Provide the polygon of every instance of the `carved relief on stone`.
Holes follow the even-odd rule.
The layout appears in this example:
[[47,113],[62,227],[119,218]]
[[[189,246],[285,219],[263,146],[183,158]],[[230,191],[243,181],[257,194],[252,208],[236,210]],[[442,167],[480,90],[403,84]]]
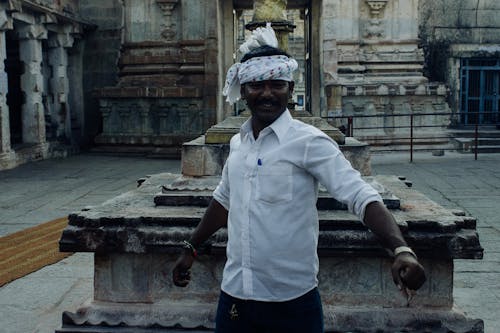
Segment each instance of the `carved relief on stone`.
[[48,37],[48,33],[47,29],[44,25],[40,24],[31,24],[22,28],[16,29],[18,38],[22,40],[25,39],[40,40],[49,38]]
[[364,0],[369,9],[369,19],[366,25],[365,30],[363,34],[365,38],[380,38],[384,37],[384,19],[383,21],[384,14],[384,10],[388,1],[389,0]]
[[357,113],[364,114],[366,109],[366,105],[364,104],[354,104],[354,112]]
[[164,135],[175,133],[183,135],[191,135],[200,134],[203,130],[203,118],[202,103],[199,101],[187,101],[164,99],[159,99],[153,107],[152,113],[156,114],[158,118],[157,124],[155,124],[157,134]]
[[174,40],[176,35],[175,23],[173,22],[172,17],[173,11],[179,0],[156,0],[156,2],[162,11],[165,18],[165,23],[162,24],[163,29],[161,32],[161,36],[168,41]]
[[9,15],[8,16],[6,11],[0,11],[0,31],[13,29],[13,23],[12,19]]
[[55,48],[59,47],[70,48],[74,45],[74,39],[73,35],[68,32],[63,32],[65,33],[59,33],[49,36],[48,41],[48,47],[51,48]]
[[360,53],[363,51],[356,47],[343,45],[337,48],[338,63],[339,62],[359,62],[360,58]]
[[366,29],[365,27],[364,37],[369,38],[380,38],[384,37],[384,31],[383,24],[382,20],[376,19],[370,19],[368,23]]
[[383,12],[388,1],[389,0],[365,0],[365,1],[369,7],[370,11],[370,15],[372,18],[376,18],[379,17],[381,12]]
[[285,21],[287,20],[285,12],[288,0],[254,0],[254,21]]

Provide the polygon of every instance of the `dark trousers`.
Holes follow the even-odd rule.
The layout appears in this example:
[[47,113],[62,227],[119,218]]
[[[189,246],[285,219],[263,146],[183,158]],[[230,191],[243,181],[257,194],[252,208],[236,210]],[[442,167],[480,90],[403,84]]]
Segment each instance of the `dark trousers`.
[[320,296],[317,287],[311,291],[300,297],[289,301],[281,302],[271,302],[249,301],[239,299],[222,292],[219,299],[216,318],[216,328],[215,333],[323,333],[323,314]]

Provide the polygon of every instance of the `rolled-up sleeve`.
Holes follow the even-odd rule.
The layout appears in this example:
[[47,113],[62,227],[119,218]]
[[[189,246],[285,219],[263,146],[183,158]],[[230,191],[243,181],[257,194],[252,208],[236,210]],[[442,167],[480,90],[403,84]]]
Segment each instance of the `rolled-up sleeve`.
[[350,163],[344,156],[335,142],[325,135],[312,138],[307,144],[304,156],[304,165],[309,172],[322,184],[335,199],[347,205],[350,212],[356,214],[363,223],[366,206],[370,203],[376,201],[382,202],[382,198],[374,188],[363,180],[359,172],[352,167]]

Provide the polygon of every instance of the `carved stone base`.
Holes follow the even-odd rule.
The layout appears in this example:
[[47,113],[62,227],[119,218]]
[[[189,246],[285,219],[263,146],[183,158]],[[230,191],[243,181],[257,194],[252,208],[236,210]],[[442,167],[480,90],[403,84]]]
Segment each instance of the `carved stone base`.
[[[225,143],[206,144],[206,136],[201,136],[191,141],[184,143],[182,147],[182,174],[190,176],[207,176],[220,175],[226,159],[229,153],[229,144]],[[340,145],[340,149],[355,169],[356,169],[363,175],[371,175],[370,150],[368,144],[359,141],[351,137],[344,138],[344,144]],[[228,133],[222,134],[228,136],[233,135]]]
[[[157,304],[150,306],[142,304],[120,305],[105,304],[96,302],[89,302],[75,314],[66,312],[63,315],[63,327],[55,333],[124,333],[135,332],[140,333],[213,332],[216,309],[216,303],[197,303],[171,302],[167,304]],[[375,309],[366,307],[344,306],[332,306],[324,305],[325,333],[352,332],[353,323],[357,327],[355,332],[364,333],[392,333],[397,332],[420,333],[428,332],[439,333],[481,333],[485,330],[482,320],[466,318],[463,313],[456,309],[435,309],[431,310],[410,308],[390,309]],[[180,324],[172,325],[178,319],[186,318],[188,314],[190,316],[197,315],[201,322],[205,321],[206,325],[191,327],[191,324],[184,325]],[[146,321],[156,324],[149,326],[143,326]]]
[[[74,313],[64,312],[63,317],[63,327],[59,332],[130,332],[170,332],[198,330],[203,331],[213,331],[222,269],[225,259],[223,255],[202,255],[192,268],[192,283],[186,289],[174,287],[171,282],[170,274],[176,258],[176,254],[95,254],[95,300],[87,302]],[[483,333],[483,322],[478,319],[470,319],[452,306],[452,266],[450,261],[422,259],[428,275],[429,282],[421,289],[408,308],[405,299],[394,285],[390,277],[390,259],[375,257],[322,257],[320,262],[319,289],[322,297],[326,332],[335,332],[430,332]]]
[[[208,200],[203,198],[217,182],[216,177],[190,177],[172,174],[159,174],[147,178],[136,190],[125,193],[97,207],[90,207],[69,216],[69,223],[60,240],[60,250],[75,252],[94,252],[94,294],[91,301],[85,304],[75,313],[64,313],[62,333],[102,333],[212,331],[225,258],[227,230],[222,228],[199,249],[200,255],[192,266],[192,282],[185,288],[174,287],[171,276],[183,240],[187,239],[203,214]],[[480,246],[474,218],[459,215],[431,201],[394,176],[375,176],[372,180],[391,210],[409,245],[415,250],[426,270],[427,280],[408,306],[406,299],[393,283],[390,271],[392,259],[380,246],[373,234],[367,230],[357,218],[332,201],[327,205],[320,204],[318,253],[320,258],[319,289],[323,304],[327,332],[423,332],[483,333],[482,320],[468,318],[453,307],[453,259],[481,259],[483,250]],[[166,194],[176,198],[172,201],[163,201],[160,206],[155,198]],[[395,197],[400,204],[395,206]]]
[[[205,143],[210,144],[221,144],[228,143],[233,135],[239,133],[241,125],[249,118],[239,116],[237,117],[230,117],[215,125],[208,129],[205,135]],[[340,130],[332,126],[325,120],[319,117],[296,117],[296,119],[313,126],[323,131],[327,135],[338,143],[340,144],[344,144],[345,137]]]

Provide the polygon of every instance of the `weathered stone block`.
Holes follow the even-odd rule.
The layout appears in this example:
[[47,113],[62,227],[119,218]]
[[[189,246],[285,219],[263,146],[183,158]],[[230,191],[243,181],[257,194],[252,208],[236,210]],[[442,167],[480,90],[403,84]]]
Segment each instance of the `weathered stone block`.
[[118,254],[103,254],[95,253],[94,291],[94,298],[96,301],[117,302],[139,302],[152,303],[151,292],[151,255],[146,255],[128,254],[124,255]]
[[[182,145],[182,174],[190,176],[201,176],[220,175],[226,159],[229,153],[229,144],[205,144],[205,136],[201,136],[194,140],[187,142]],[[360,142],[353,138],[345,138],[345,144],[339,146],[341,150],[349,161],[362,175],[371,175],[370,154],[369,146],[366,143]],[[212,139],[219,142],[223,141],[227,141],[234,135],[233,131],[228,131],[223,133],[220,131],[216,134],[224,137],[212,134]]]

